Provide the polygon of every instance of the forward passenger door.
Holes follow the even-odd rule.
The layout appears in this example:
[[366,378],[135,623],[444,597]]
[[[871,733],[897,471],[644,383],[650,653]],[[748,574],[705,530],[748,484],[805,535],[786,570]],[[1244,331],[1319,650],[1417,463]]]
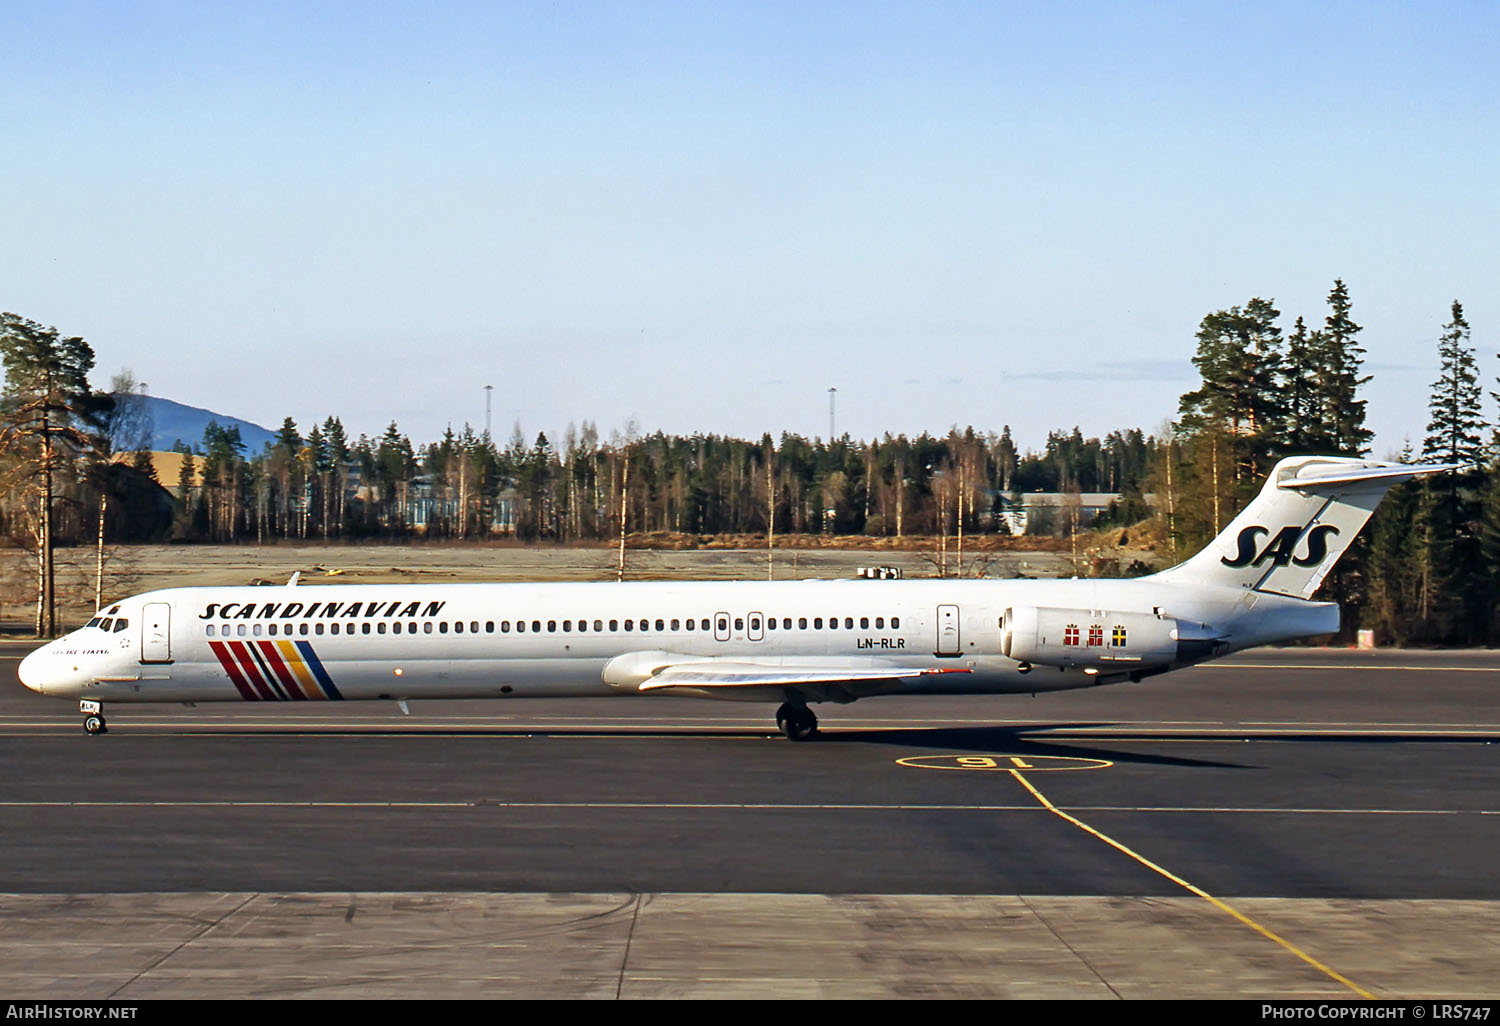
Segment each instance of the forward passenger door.
[[141,651],[140,662],[145,663],[168,663],[172,661],[170,646],[170,604],[162,602],[145,603],[142,609],[141,624]]

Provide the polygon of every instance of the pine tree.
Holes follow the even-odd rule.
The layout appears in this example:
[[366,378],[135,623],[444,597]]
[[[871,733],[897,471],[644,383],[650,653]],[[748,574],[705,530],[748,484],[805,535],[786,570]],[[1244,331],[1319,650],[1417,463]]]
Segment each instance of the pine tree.
[[1231,472],[1237,491],[1249,491],[1269,469],[1278,450],[1286,413],[1278,387],[1284,374],[1280,329],[1275,323],[1280,314],[1272,302],[1256,298],[1245,305],[1207,315],[1200,324],[1197,353],[1192,360],[1202,376],[1202,387],[1181,397],[1182,429],[1187,434],[1223,432],[1230,448]]
[[1324,372],[1321,392],[1322,418],[1328,437],[1331,454],[1354,456],[1367,454],[1373,433],[1364,426],[1366,402],[1358,397],[1358,389],[1372,378],[1360,375],[1365,350],[1357,345],[1354,337],[1364,329],[1350,318],[1351,305],[1347,286],[1337,278],[1327,300],[1330,310],[1322,330],[1318,335],[1318,347]]
[[220,541],[232,541],[236,536],[237,524],[244,509],[243,501],[246,482],[246,468],[243,457],[244,447],[238,426],[223,427],[211,420],[204,432],[201,472],[207,508],[208,530],[211,537]]
[[1287,451],[1291,453],[1311,453],[1319,451],[1326,445],[1319,389],[1321,370],[1318,359],[1323,343],[1321,334],[1308,332],[1303,318],[1299,315],[1288,338],[1284,374],[1285,429],[1284,434]]
[[1484,454],[1480,439],[1483,423],[1480,407],[1482,393],[1469,328],[1458,300],[1451,306],[1451,319],[1439,340],[1440,374],[1430,398],[1431,419],[1423,451],[1424,457],[1466,467],[1444,475],[1433,489],[1429,554],[1430,604],[1441,604],[1446,596],[1455,596],[1463,610],[1433,620],[1436,632],[1446,640],[1471,641],[1483,634],[1489,615],[1486,596],[1480,585],[1480,475],[1476,468]]
[[27,482],[36,495],[37,591],[36,629],[39,636],[55,636],[54,505],[61,474],[75,471],[74,462],[92,449],[113,403],[109,396],[93,392],[86,377],[94,364],[94,352],[81,337],[61,337],[57,331],[11,313],[0,314],[0,349],[7,379],[0,400],[0,448],[11,471],[10,480]]
[[[1479,544],[1485,595],[1492,597],[1500,593],[1500,456],[1488,466],[1482,496]],[[1500,605],[1491,600],[1482,627],[1486,643],[1494,646],[1500,640]]]
[[329,496],[329,479],[332,466],[326,437],[316,422],[307,434],[305,450],[309,465],[311,483],[315,486],[305,516],[310,517],[314,507],[320,508],[319,520],[323,537],[327,538],[330,507]]
[[193,521],[193,487],[195,476],[194,458],[191,448],[185,443],[179,440],[174,443],[172,450],[181,457],[176,485],[176,504],[173,527],[173,536],[177,538],[186,538],[191,536]]
[[1256,298],[1244,305],[1208,314],[1199,325],[1197,351],[1193,359],[1203,380],[1199,389],[1181,396],[1178,432],[1186,462],[1177,481],[1178,501],[1173,519],[1176,535],[1189,547],[1217,533],[1249,498],[1280,452],[1286,415],[1280,388],[1285,372],[1277,310],[1272,302]]
[[414,454],[409,438],[401,433],[395,421],[392,421],[382,436],[373,454],[374,472],[381,487],[381,498],[385,511],[384,527],[398,530],[404,529],[408,520],[409,486],[414,465]]
[[[1423,457],[1466,465],[1477,463],[1483,454],[1480,433],[1483,423],[1480,411],[1481,394],[1474,351],[1470,343],[1470,327],[1464,318],[1461,305],[1456,299],[1451,308],[1452,320],[1446,325],[1439,341],[1440,377],[1434,384],[1429,406],[1432,418],[1427,429],[1429,433],[1424,442]],[[1448,482],[1456,482],[1457,476],[1449,475]]]
[[1419,486],[1411,481],[1393,489],[1379,506],[1367,531],[1370,541],[1366,563],[1368,584],[1366,604],[1362,610],[1361,625],[1374,628],[1379,644],[1403,645],[1412,640],[1417,626],[1417,592],[1421,579],[1419,560],[1416,511],[1419,500]]
[[[346,466],[350,460],[351,453],[346,432],[340,418],[330,415],[325,421],[323,427],[331,478],[328,488],[332,498],[331,511],[328,515],[335,534],[343,534],[345,522],[345,495]],[[325,503],[329,502],[326,495]]]

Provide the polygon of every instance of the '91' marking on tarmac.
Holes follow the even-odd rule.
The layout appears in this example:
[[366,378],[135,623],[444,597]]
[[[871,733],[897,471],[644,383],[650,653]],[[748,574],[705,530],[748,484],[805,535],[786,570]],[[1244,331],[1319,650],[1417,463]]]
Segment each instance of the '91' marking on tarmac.
[[1112,761],[1077,757],[1021,755],[959,755],[905,757],[897,760],[897,764],[913,768],[990,772],[1011,772],[1017,770],[1027,770],[1039,772],[1089,770],[1113,767]]

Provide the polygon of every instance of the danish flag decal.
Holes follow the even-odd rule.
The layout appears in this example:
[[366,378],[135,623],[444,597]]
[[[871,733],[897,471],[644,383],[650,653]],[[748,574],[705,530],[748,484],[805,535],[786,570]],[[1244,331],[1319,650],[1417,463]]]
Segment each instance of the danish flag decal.
[[1260,536],[1271,534],[1267,527],[1257,525],[1247,527],[1240,531],[1237,538],[1238,552],[1234,559],[1220,557],[1224,565],[1237,568],[1249,566],[1258,567],[1268,560],[1275,566],[1295,565],[1301,567],[1313,567],[1321,563],[1327,556],[1327,537],[1340,533],[1336,526],[1324,524],[1313,527],[1306,534],[1306,555],[1298,556],[1294,552],[1298,541],[1303,535],[1303,529],[1296,526],[1285,526],[1261,548],[1259,541]]

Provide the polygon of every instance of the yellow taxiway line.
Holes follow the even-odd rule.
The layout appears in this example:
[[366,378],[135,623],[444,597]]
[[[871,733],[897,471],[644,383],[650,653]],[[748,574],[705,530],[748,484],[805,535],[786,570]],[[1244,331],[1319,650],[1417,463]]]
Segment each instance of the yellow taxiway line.
[[1055,806],[1017,769],[1010,769],[1010,773],[1047,810],[1130,857],[1142,865],[1188,890],[1298,957],[1305,962],[1364,998],[1374,1000],[1374,995],[1273,932],[1214,896],[1169,871],[1122,844]]

